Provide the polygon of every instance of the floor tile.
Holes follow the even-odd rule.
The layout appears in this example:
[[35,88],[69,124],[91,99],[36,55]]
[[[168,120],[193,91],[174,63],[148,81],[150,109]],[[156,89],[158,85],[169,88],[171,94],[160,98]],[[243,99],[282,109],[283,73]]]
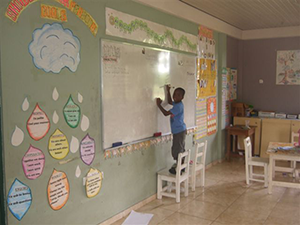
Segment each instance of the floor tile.
[[173,214],[160,223],[158,224],[162,224],[179,225],[187,224],[191,225],[194,224],[204,225],[208,225],[212,223],[212,221],[207,220],[198,218],[198,217],[193,216],[182,213],[178,213],[178,212]]

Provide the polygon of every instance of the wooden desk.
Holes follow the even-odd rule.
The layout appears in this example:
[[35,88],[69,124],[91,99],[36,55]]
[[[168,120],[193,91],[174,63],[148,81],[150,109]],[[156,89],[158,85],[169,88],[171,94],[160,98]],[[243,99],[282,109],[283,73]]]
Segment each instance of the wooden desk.
[[[237,154],[234,154],[231,150],[231,137],[232,135],[241,136],[244,138],[253,136],[252,137],[251,139],[252,143],[252,146],[254,146],[255,140],[255,127],[251,126],[250,125],[250,129],[246,129],[242,128],[245,126],[241,126],[237,125],[237,126],[228,127],[226,128],[227,134],[227,151],[226,156],[227,160],[230,160],[230,156],[237,156],[235,155],[241,156]],[[254,147],[252,147],[252,156],[254,153]]]
[[[267,151],[268,156],[269,154],[269,167],[268,171],[269,175],[268,186],[268,193],[271,194],[272,192],[272,188],[273,186],[277,186],[293,188],[299,188],[300,190],[300,184],[296,179],[296,182],[290,182],[283,180],[278,181],[274,180],[273,179],[275,170],[274,168],[275,164],[275,160],[281,160],[300,161],[300,150],[280,150],[276,149],[279,147],[288,146],[293,146],[293,144],[291,143],[274,142],[270,142]],[[294,168],[289,168],[292,169]]]

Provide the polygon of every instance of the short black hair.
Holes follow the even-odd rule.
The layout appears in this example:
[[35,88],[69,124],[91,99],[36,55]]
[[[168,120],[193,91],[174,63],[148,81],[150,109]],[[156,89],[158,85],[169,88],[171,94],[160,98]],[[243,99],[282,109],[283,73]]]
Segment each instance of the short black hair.
[[177,90],[181,92],[182,98],[183,98],[185,94],[185,90],[183,88],[179,87],[174,90],[176,91]]

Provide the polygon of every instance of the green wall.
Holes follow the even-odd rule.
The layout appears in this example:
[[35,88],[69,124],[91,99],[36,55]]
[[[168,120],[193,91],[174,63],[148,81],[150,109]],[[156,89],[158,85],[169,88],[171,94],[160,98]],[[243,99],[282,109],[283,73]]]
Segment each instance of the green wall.
[[[58,74],[46,73],[36,68],[28,51],[28,46],[32,39],[32,34],[35,29],[40,28],[46,23],[53,23],[53,21],[40,18],[40,2],[64,8],[55,1],[37,1],[24,10],[20,16],[17,23],[12,22],[4,16],[6,8],[9,4],[9,0],[2,0],[0,4],[1,42],[0,48],[1,56],[1,89],[2,103],[3,167],[5,199],[12,183],[16,177],[31,188],[33,199],[30,209],[20,222],[7,209],[6,216],[9,224],[96,224],[106,220],[133,205],[155,194],[156,190],[156,172],[163,168],[168,167],[173,163],[170,152],[171,143],[156,146],[116,158],[105,160],[101,144],[100,71],[100,55],[99,51],[101,38],[112,39],[126,42],[126,40],[105,35],[105,6],[189,33],[197,35],[198,25],[178,18],[128,0],[80,0],[76,2],[94,17],[99,26],[99,30],[96,37],[92,35],[82,21],[67,9],[68,22],[62,24],[64,28],[68,28],[80,39],[81,47],[81,61],[75,73],[65,68]],[[84,165],[79,156],[79,151],[75,154],[69,153],[65,159],[73,159],[68,163],[60,165],[58,160],[53,159],[48,153],[47,147],[49,138],[56,128],[60,129],[70,141],[72,136],[77,137],[79,141],[88,133],[96,142],[96,156],[91,166]],[[55,211],[50,208],[47,199],[47,184],[54,168],[67,174],[70,186],[70,196],[68,202],[61,210]],[[55,109],[60,119],[57,124],[51,123],[51,129],[44,138],[39,141],[35,141],[29,137],[26,127],[26,123],[36,103],[46,112],[51,121],[52,115]],[[86,115],[90,121],[90,127],[86,133],[79,128],[71,129],[64,120],[62,110],[71,94],[78,105],[77,96],[78,91],[84,99],[80,105],[82,114]],[[23,173],[21,162],[23,156],[31,144],[44,152],[46,162],[43,174],[35,180],[28,180]],[[82,179],[91,167],[96,168],[105,173],[101,191],[96,197],[90,199],[86,197]],[[222,134],[220,129],[217,134],[207,138],[209,142],[207,158],[207,164],[220,159],[224,156],[222,148]],[[227,50],[222,47],[226,41],[226,36],[215,32],[217,47],[218,60],[224,64],[224,56]],[[24,131],[24,141],[17,147],[11,146],[11,136],[16,125]],[[26,112],[22,111],[21,106],[27,96],[31,107]],[[57,101],[52,100],[52,91],[56,87],[60,95]],[[82,173],[79,179],[75,177],[75,170],[78,164]],[[187,136],[187,148],[192,148],[192,136]],[[218,110],[220,115],[220,107],[221,101],[218,101]],[[205,25],[205,21],[198,22]],[[220,90],[218,96],[220,100]]]

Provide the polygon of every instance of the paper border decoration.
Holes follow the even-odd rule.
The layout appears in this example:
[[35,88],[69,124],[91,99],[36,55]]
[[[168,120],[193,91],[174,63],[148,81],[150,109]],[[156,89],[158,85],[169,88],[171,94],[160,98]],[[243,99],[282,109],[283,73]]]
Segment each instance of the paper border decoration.
[[276,85],[300,85],[300,50],[291,50],[287,51],[277,51],[276,66]]
[[203,99],[197,99],[196,102],[196,126],[197,126],[196,130],[195,139],[198,140],[203,137],[207,136],[207,107],[206,100],[205,98]]
[[11,186],[11,187],[8,193],[7,202],[10,211],[19,221],[22,219],[29,209],[32,203],[32,198],[31,189],[26,185],[20,181],[16,178]]
[[[152,146],[156,146],[157,145],[166,143],[172,140],[173,136],[170,134],[168,135],[161,136],[159,137],[155,137],[144,140],[137,142],[132,143],[109,149],[105,150],[104,154],[104,158],[107,159],[115,157],[120,157],[126,154],[129,154],[133,152],[145,149],[147,149]],[[191,128],[187,130],[187,135],[193,135],[195,132],[195,128]]]
[[144,43],[153,44],[168,48],[175,49],[187,52],[197,53],[197,36],[186,33],[140,18],[126,14],[106,7],[106,34],[108,35],[115,36],[132,40],[139,41]]
[[208,136],[216,133],[217,129],[217,101],[216,97],[211,97],[207,99],[207,134]]
[[48,203],[53,210],[60,210],[67,202],[69,197],[70,191],[69,182],[67,176],[64,172],[60,171],[57,171],[54,169],[52,174],[49,180],[47,190]]

